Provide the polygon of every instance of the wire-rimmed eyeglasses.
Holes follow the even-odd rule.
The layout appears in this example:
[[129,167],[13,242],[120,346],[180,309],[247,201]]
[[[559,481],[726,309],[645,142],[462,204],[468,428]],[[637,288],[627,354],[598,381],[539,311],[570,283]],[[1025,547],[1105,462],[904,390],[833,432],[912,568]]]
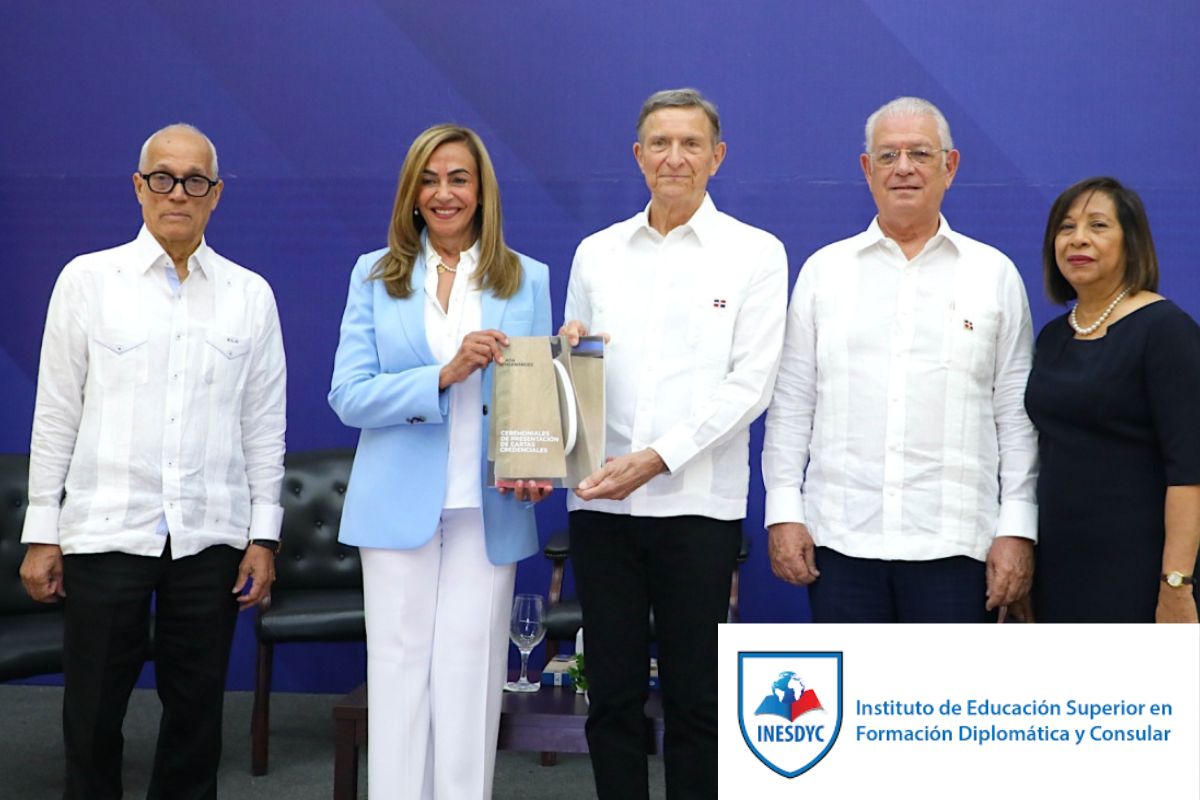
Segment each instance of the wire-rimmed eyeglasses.
[[880,150],[870,154],[875,164],[882,166],[892,166],[898,162],[902,154],[906,154],[912,163],[923,166],[931,164],[941,154],[950,152],[946,149],[922,148],[907,148]]

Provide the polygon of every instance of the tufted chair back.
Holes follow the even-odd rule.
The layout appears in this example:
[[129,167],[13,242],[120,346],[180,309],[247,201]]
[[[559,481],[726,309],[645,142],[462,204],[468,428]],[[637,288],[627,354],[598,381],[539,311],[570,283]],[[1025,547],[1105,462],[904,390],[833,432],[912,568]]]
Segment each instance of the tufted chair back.
[[276,562],[277,579],[272,595],[295,590],[353,590],[361,593],[362,580],[361,565],[357,548],[340,544],[337,540],[344,499],[354,452],[351,448],[296,453],[287,455],[281,502],[284,511],[281,550]]
[[28,454],[0,454],[0,681],[62,671],[62,603],[39,603],[29,598],[19,578],[19,570],[26,548],[20,541],[27,504]]
[[281,501],[284,510],[281,548],[276,560],[276,579],[269,607],[260,612],[256,625],[258,644],[254,706],[251,723],[251,765],[253,775],[266,774],[268,761],[270,691],[274,649],[276,643],[311,641],[365,641],[361,564],[357,548],[337,543],[343,503],[354,453],[351,448],[287,454]]

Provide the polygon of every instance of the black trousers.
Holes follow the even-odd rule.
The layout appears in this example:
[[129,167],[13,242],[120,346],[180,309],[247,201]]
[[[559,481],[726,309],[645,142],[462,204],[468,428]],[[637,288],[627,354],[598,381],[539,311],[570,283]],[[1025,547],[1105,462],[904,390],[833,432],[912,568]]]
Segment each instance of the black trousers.
[[65,687],[63,717],[66,760],[66,799],[119,800],[122,796],[123,722],[131,692],[145,660],[152,595],[155,599],[155,632],[154,655],[157,689],[163,708],[148,797],[181,800],[216,797],[216,776],[220,754],[224,688],[238,607],[232,591],[243,552],[227,546],[213,546],[193,556],[172,560],[169,541],[162,557],[146,557],[117,553],[69,555],[64,558],[65,618],[64,655]]
[[648,796],[647,739],[649,733],[643,707],[648,696],[649,616],[653,608],[664,713],[664,762],[667,799],[692,800],[717,797],[717,625],[727,620],[731,576],[740,550],[741,521],[723,521],[697,516],[651,518],[577,510],[570,514],[571,559],[578,596],[582,607],[590,704],[586,730],[599,800],[637,800]]
[[826,547],[817,547],[814,559],[822,575],[807,588],[814,622],[847,623],[970,623],[994,622],[998,613],[986,611],[986,563],[964,556],[950,557],[925,561],[893,561],[851,557]]

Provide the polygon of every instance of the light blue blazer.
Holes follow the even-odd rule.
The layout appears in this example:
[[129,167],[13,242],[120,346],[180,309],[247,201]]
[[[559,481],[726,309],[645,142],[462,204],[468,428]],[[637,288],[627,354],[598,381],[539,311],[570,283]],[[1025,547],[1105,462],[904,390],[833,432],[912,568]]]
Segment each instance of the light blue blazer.
[[[382,280],[367,280],[375,264],[387,251],[383,249],[360,256],[352,272],[328,401],[344,425],[362,429],[342,512],[339,540],[350,545],[413,550],[431,540],[443,511],[449,443],[449,395],[437,389],[441,365],[433,357],[426,338],[424,316],[426,267],[421,253],[413,267],[412,284],[417,289],[405,300],[389,296]],[[536,552],[538,544],[532,504],[515,501],[513,494],[501,495],[486,485],[486,456],[490,416],[484,414],[482,430],[482,512],[488,557],[494,565],[513,563]],[[511,336],[549,335],[552,328],[547,266],[520,255],[523,277],[519,291],[507,300],[482,293],[482,328],[499,330]],[[489,367],[482,376],[482,402],[490,403],[493,370]]]

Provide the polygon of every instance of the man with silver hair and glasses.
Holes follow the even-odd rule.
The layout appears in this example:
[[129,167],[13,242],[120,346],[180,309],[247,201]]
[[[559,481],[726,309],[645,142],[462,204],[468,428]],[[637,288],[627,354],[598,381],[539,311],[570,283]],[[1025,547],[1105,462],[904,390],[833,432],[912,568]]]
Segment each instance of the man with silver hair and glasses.
[[268,596],[280,531],[285,419],[285,362],[277,310],[271,289],[262,278],[215,253],[204,240],[205,228],[222,192],[215,150],[207,137],[191,125],[175,124],[157,131],[146,141],[132,182],[145,222],[134,242],[77,257],[65,266],[52,292],[42,343],[30,453],[29,498],[22,539],[28,546],[20,575],[31,598],[47,602],[65,598],[64,691],[65,797],[104,800],[122,797],[122,725],[128,700],[147,653],[152,598],[155,606],[154,671],[163,710],[148,797],[214,798],[220,750],[224,685],[238,607],[249,608]]
[[804,264],[793,292],[781,365],[767,419],[763,459],[770,558],[776,576],[807,588],[815,622],[973,622],[994,619],[997,609],[1024,600],[1030,588],[1036,527],[1036,434],[1024,410],[1023,397],[1032,357],[1032,327],[1025,290],[1016,268],[1005,255],[952,229],[939,209],[960,164],[944,115],[927,100],[903,96],[884,105],[868,118],[861,165],[879,213],[865,232],[822,248]]
[[587,238],[578,246],[571,272],[562,333],[573,340],[590,332],[606,334],[607,464],[580,483],[568,500],[573,568],[584,621],[590,701],[587,735],[600,800],[635,800],[648,797],[645,718],[651,610],[663,689],[666,791],[669,798],[716,798],[717,625],[726,620],[731,577],[739,551],[748,487],[748,426],[766,408],[777,366],[786,314],[787,264],[783,245],[773,236],[718,211],[705,189],[726,155],[716,107],[693,88],[656,92],[642,106],[633,153],[651,194],[644,210]]

